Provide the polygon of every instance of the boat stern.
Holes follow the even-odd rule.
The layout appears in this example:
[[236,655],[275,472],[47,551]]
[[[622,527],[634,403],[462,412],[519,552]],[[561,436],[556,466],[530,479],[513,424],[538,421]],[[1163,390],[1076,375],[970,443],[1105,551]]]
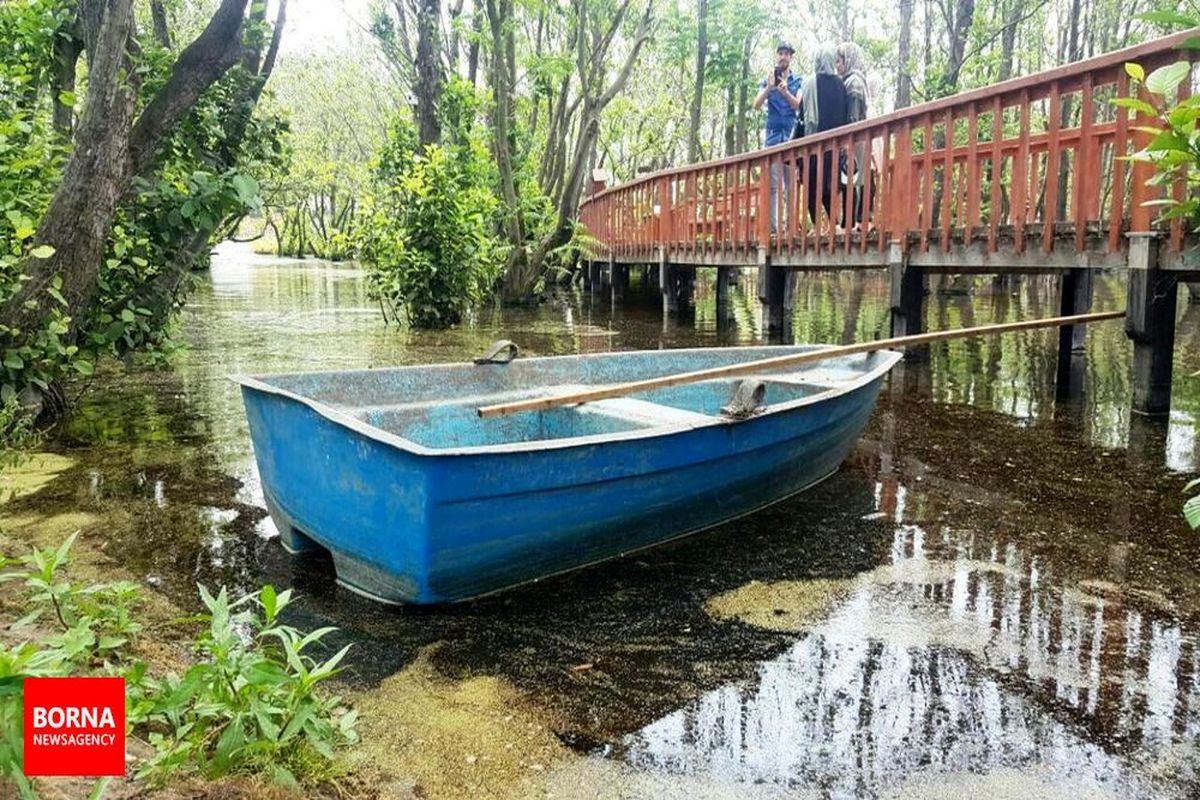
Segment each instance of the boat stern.
[[442,600],[430,588],[430,551],[427,503],[429,492],[428,466],[418,456],[356,431],[353,418],[344,421],[332,420],[329,408],[318,412],[308,402],[252,378],[239,378],[252,442],[267,507],[285,548],[294,553],[330,552],[339,583],[355,592],[386,603],[433,603]]

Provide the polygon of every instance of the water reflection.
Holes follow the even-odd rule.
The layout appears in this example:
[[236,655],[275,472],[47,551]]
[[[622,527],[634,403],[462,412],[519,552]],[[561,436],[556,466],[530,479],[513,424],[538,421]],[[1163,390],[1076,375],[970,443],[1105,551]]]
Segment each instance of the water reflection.
[[[1006,770],[1036,770],[1053,785],[1112,797],[1183,797],[1196,791],[1200,761],[1200,665],[1197,660],[1196,542],[1177,521],[1177,511],[1148,502],[1160,480],[1162,439],[1150,444],[1159,460],[1131,448],[1124,456],[1047,436],[1044,429],[1015,427],[976,442],[983,456],[965,454],[972,429],[986,419],[969,413],[947,415],[927,403],[895,394],[885,398],[857,458],[865,478],[873,483],[876,514],[892,523],[888,551],[880,566],[860,574],[831,612],[748,679],[721,685],[612,744],[609,753],[636,768],[734,786],[818,787],[825,797],[867,797],[916,791],[905,782],[915,773],[1004,775]],[[1038,441],[1059,452],[1036,452]]]
[[[1158,775],[1158,760],[1176,757],[1164,747],[1178,740],[1194,744],[1200,725],[1194,639],[1152,603],[1140,609],[1125,598],[1056,585],[1047,576],[1048,567],[1010,543],[1004,546],[943,530],[935,549],[926,544],[930,534],[919,526],[899,525],[894,532],[890,563],[861,578],[853,592],[826,620],[775,659],[765,662],[750,683],[721,686],[626,738],[619,745],[620,755],[637,768],[708,777],[719,783],[817,786],[832,796],[870,796],[918,770],[983,773],[1008,767],[1046,766],[1077,785],[1104,787],[1122,796],[1145,797],[1194,785],[1196,762],[1190,757]],[[947,550],[958,554],[952,561],[930,558]]]

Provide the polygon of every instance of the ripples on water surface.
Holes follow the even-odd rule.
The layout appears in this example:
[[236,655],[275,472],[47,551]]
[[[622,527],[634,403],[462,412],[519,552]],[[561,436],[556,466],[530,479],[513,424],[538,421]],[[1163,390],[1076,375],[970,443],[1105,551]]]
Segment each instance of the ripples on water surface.
[[[1200,720],[1198,540],[1179,519],[1180,489],[1196,466],[1200,379],[1192,378],[1200,348],[1199,308],[1181,303],[1173,414],[1162,424],[1129,415],[1128,346],[1119,321],[1094,326],[1076,368],[1083,399],[1054,403],[1055,333],[1047,330],[935,346],[928,363],[895,370],[859,450],[834,478],[800,498],[674,545],[474,603],[433,610],[383,610],[334,587],[328,564],[293,560],[271,541],[238,394],[229,373],[349,368],[459,360],[481,353],[493,338],[512,338],[533,354],[759,342],[762,317],[746,289],[733,293],[732,326],[718,325],[712,286],[700,283],[696,310],[664,324],[657,300],[633,287],[622,305],[577,294],[532,310],[487,311],[463,329],[420,334],[384,327],[353,267],[262,258],[225,248],[183,317],[184,351],[170,370],[109,375],[90,390],[54,445],[80,462],[41,493],[16,502],[18,511],[47,514],[78,510],[102,513],[113,527],[109,552],[182,598],[196,581],[296,585],[305,594],[297,623],[339,625],[357,647],[353,675],[368,685],[406,666],[423,646],[442,641],[433,661],[447,675],[494,674],[513,684],[555,720],[560,738],[604,768],[656,780],[654,793],[735,795],[866,796],[1193,796],[1200,788],[1196,746]],[[797,341],[843,342],[886,336],[888,287],[883,275],[802,277],[793,327]],[[1053,282],[1031,278],[1000,288],[980,279],[970,294],[931,293],[927,326],[934,329],[1053,315],[1057,307]],[[1111,275],[1097,284],[1096,310],[1122,307],[1124,279]],[[801,619],[787,605],[822,586],[819,608]],[[734,604],[726,615],[712,613],[720,597]]]

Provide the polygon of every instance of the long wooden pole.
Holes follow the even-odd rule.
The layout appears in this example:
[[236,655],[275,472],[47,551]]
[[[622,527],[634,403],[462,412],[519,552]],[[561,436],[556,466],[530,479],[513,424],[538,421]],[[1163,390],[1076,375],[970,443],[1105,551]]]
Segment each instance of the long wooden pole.
[[1125,311],[1112,311],[1047,318],[910,335],[828,348],[637,381],[610,385],[548,397],[541,397],[480,407],[476,411],[481,418],[493,418],[525,411],[535,411],[624,396],[635,393],[720,378],[742,376],[845,356],[878,351],[895,347],[912,346],[968,337],[1112,320],[1124,317]]

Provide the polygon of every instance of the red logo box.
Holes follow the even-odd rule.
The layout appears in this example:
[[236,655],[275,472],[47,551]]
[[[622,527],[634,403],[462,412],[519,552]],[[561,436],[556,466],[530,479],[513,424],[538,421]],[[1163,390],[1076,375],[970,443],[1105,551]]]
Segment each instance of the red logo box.
[[118,677],[89,678],[24,678],[24,775],[29,776],[122,776],[125,771],[125,681]]

